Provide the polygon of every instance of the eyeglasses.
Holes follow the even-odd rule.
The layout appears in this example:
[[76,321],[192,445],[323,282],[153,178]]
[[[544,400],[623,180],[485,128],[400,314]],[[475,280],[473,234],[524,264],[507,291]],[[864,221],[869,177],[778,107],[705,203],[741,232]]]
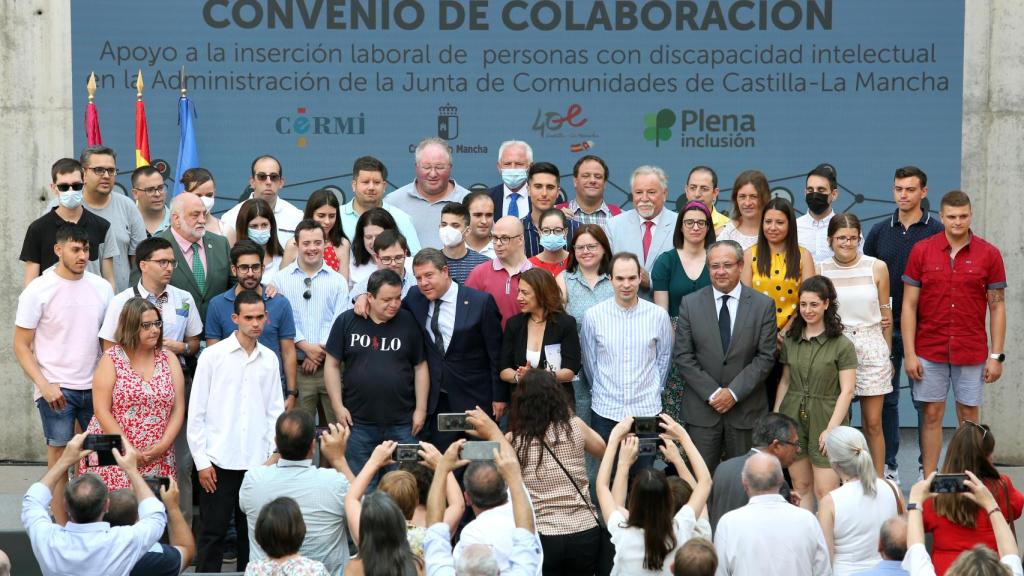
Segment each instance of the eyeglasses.
[[117,172],[117,167],[89,167],[88,169],[96,175],[101,177],[105,175],[116,176]]
[[488,238],[496,245],[504,245],[508,243],[512,240],[516,238],[522,237],[522,234],[518,234],[513,236],[496,236],[492,234]]
[[140,325],[141,329],[146,330],[153,328],[162,328],[163,323],[162,320],[155,320],[157,321],[146,322],[142,322]]
[[272,182],[277,182],[281,179],[281,175],[278,173],[267,173],[259,172],[254,175],[255,179],[262,182],[268,180],[268,179]]
[[601,244],[595,243],[593,244],[574,245],[575,252],[595,252],[602,247]]
[[450,167],[450,164],[438,164],[436,165],[417,165],[420,170],[427,173],[432,172],[442,172],[446,170]]
[[836,242],[841,244],[852,243],[859,243],[860,239],[860,235],[856,236],[834,236],[833,239]]
[[703,220],[685,219],[682,223],[684,227],[689,228],[700,230],[706,228],[708,223],[707,220]]
[[134,188],[134,189],[149,195],[158,195],[164,193],[166,189],[166,185],[161,185],[148,188]]
[[174,269],[177,265],[177,261],[173,259],[169,259],[155,260],[150,259],[145,261],[151,262],[157,265],[161,268],[169,268]]
[[720,270],[731,271],[739,265],[739,261],[735,262],[719,263],[709,265],[710,271],[716,271]]
[[800,449],[800,445],[798,441],[792,441],[777,439],[775,440],[781,444],[783,444],[792,446],[796,448],[798,452]]
[[84,182],[78,182],[74,183],[64,183],[55,185],[56,189],[61,192],[67,192],[68,190],[81,191],[84,186]]
[[545,235],[558,235],[560,236],[565,234],[565,228],[540,228],[540,232]]
[[381,264],[386,265],[395,265],[402,264],[405,260],[407,256],[401,255],[403,256],[385,257],[380,257],[379,259]]
[[304,278],[304,284],[306,288],[303,294],[303,298],[308,300],[312,297],[311,292],[312,278]]
[[235,266],[239,274],[255,273],[262,270],[263,266],[260,264],[256,264],[248,265],[245,264],[241,265],[237,265]]

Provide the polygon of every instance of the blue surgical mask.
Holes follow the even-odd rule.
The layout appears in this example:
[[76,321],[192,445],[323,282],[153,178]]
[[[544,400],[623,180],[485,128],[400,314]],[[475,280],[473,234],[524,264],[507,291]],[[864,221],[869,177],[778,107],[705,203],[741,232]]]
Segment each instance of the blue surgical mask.
[[565,248],[567,244],[565,236],[553,234],[546,234],[541,236],[540,243],[543,248],[548,251],[557,251]]
[[71,210],[75,209],[81,205],[83,201],[83,192],[80,191],[69,190],[65,192],[59,192],[59,204],[67,209]]
[[260,230],[250,227],[248,230],[248,237],[253,241],[261,246],[266,245],[270,238],[271,232],[269,228]]
[[501,174],[503,182],[509,189],[517,189],[525,183],[528,171],[524,168],[510,168],[508,169],[502,169]]

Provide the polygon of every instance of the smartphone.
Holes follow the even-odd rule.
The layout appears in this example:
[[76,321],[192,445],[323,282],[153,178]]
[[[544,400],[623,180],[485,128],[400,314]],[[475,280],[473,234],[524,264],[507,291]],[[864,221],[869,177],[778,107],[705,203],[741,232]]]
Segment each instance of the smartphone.
[[461,450],[460,458],[468,460],[494,460],[494,451],[499,449],[499,443],[492,441],[469,441],[464,444]]
[[321,436],[325,433],[329,432],[329,427],[325,426],[317,426],[315,429],[315,438],[318,443],[320,442]]
[[968,492],[971,490],[965,485],[965,481],[969,479],[966,474],[936,474],[931,484],[930,489],[931,493],[938,493],[942,494],[949,493],[961,493]]
[[638,456],[659,456],[660,454],[659,448],[665,445],[664,439],[660,438],[639,438],[639,449]]
[[631,432],[640,435],[656,435],[660,432],[658,424],[658,419],[657,415],[652,417],[634,417]]
[[85,439],[83,445],[83,449],[95,451],[97,458],[97,466],[111,466],[117,464],[112,452],[115,447],[123,453],[124,449],[122,443],[121,436],[116,434],[89,434]]
[[437,420],[438,426],[438,431],[461,432],[474,429],[468,424],[466,413],[440,413]]
[[394,461],[399,462],[413,462],[422,461],[423,459],[419,454],[420,445],[416,444],[398,444],[395,451]]
[[159,498],[160,494],[160,488],[164,486],[165,490],[170,488],[170,481],[169,477],[163,476],[146,476],[144,479],[154,495]]

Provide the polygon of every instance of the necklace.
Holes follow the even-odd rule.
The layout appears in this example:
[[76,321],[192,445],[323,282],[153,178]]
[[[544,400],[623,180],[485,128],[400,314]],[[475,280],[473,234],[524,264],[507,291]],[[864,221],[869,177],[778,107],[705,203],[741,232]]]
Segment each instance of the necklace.
[[540,324],[544,323],[546,319],[542,318],[541,320],[536,320],[531,316],[529,320],[535,324]]

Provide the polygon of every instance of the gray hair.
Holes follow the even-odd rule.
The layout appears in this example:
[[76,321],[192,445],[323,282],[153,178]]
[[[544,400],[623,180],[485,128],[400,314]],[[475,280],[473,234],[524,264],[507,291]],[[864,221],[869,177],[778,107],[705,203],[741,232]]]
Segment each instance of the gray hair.
[[861,483],[864,494],[872,497],[876,495],[875,481],[877,477],[872,458],[866,440],[861,432],[849,426],[839,426],[831,431],[826,440],[826,448],[829,461],[833,468],[842,475],[858,478]]
[[456,576],[498,576],[499,572],[499,568],[491,550],[487,545],[481,544],[471,544],[464,549],[461,556],[457,560],[455,570]]
[[784,478],[781,463],[774,455],[762,452],[750,456],[744,464],[741,475],[742,482],[749,496],[776,493],[784,482]]
[[738,262],[744,262],[744,251],[741,245],[737,242],[733,240],[716,240],[707,247],[706,252],[709,258],[712,250],[722,247],[727,247],[732,249],[735,251]]
[[907,550],[907,521],[905,517],[899,516],[895,516],[885,521],[880,528],[879,539],[879,546],[883,559],[897,561],[903,560]]
[[532,164],[534,157],[532,147],[524,141],[518,140],[506,140],[500,145],[498,153],[498,161],[500,162],[501,158],[506,150],[509,148],[519,146],[525,148],[528,163]]
[[659,167],[651,165],[642,165],[634,170],[630,178],[630,187],[632,188],[636,178],[643,175],[653,175],[657,177],[662,188],[666,190],[668,189],[668,179],[664,170]]
[[755,421],[752,436],[752,445],[759,448],[764,448],[770,445],[776,440],[784,443],[789,441],[790,437],[797,426],[796,422],[790,417],[784,414],[768,412],[760,417]]
[[437,270],[442,271],[448,266],[447,260],[443,253],[439,250],[434,248],[423,248],[413,258],[412,266],[416,267],[428,264],[432,264]]
[[174,198],[171,202],[170,208],[172,214],[178,214],[180,217],[185,212],[187,203],[191,201],[200,201],[199,197],[193,193],[189,192],[183,192],[174,197]]
[[428,147],[434,145],[442,148],[447,156],[449,164],[452,164],[451,150],[447,142],[443,139],[436,137],[428,137],[419,142],[415,149],[414,156],[414,161],[418,164],[424,150]]

